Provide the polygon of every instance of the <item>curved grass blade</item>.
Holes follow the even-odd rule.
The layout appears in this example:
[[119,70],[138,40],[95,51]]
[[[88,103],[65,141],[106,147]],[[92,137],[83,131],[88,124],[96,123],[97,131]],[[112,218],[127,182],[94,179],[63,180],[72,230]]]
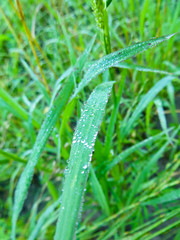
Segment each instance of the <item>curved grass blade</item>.
[[[20,104],[15,101],[1,86],[0,89],[0,99],[2,99],[2,100],[5,104],[6,107],[7,105],[8,110],[14,114],[16,116],[22,119],[27,121],[29,119],[29,115],[26,110],[23,109]],[[33,126],[37,128],[41,127],[40,126],[40,125],[33,117],[32,122]]]
[[173,36],[175,35],[173,33],[172,35],[168,35],[163,37],[155,38],[151,40],[143,42],[137,43],[128,47],[115,52],[107,55],[100,59],[94,62],[90,67],[86,73],[84,77],[78,86],[78,87],[75,91],[71,99],[77,96],[77,95],[90,81],[101,73],[108,69],[108,68],[113,67],[118,63],[123,61],[144,51],[157,45],[166,40],[167,40]]
[[146,164],[142,171],[139,174],[136,178],[133,184],[132,185],[130,193],[127,201],[127,205],[129,205],[131,202],[136,193],[139,189],[138,186],[142,185],[141,184],[147,176],[148,174],[152,169],[153,165],[155,165],[164,152],[167,148],[167,147],[171,142],[174,138],[178,132],[179,130],[179,128],[175,130],[174,131],[169,139],[158,151],[158,152],[153,155]]
[[158,93],[172,81],[175,77],[171,76],[166,76],[155,84],[144,96],[139,103],[135,109],[132,115],[128,120],[126,123],[125,127],[121,129],[121,136],[123,140],[129,133],[133,127],[136,121],[140,115],[141,113],[147,106],[155,97]]
[[159,98],[157,100],[156,98],[154,102],[157,108],[157,110],[159,118],[160,123],[162,128],[166,133],[168,140],[169,138],[169,136],[167,130],[168,129],[167,124],[166,118],[163,107],[162,102]]
[[148,201],[143,203],[143,205],[150,205],[161,204],[174,201],[180,199],[180,189],[174,189],[176,190],[172,190],[167,193],[166,193],[161,196]]
[[48,105],[50,101],[50,97],[43,83],[41,83],[41,82],[33,71],[30,67],[26,62],[25,60],[21,59],[20,60],[25,69],[31,77],[35,82],[40,90],[44,96],[46,100],[48,103]]
[[[26,164],[27,162],[27,160],[26,160],[22,158],[21,158],[15,154],[11,153],[9,153],[0,149],[0,155],[5,156],[3,157],[7,158],[7,161],[11,160]],[[52,170],[41,166],[37,164],[37,169],[42,170],[40,171],[44,171],[50,173],[52,172]]]
[[[164,214],[157,216],[155,223],[152,223],[145,227],[140,231],[136,232],[133,234],[126,237],[122,238],[122,240],[135,240],[140,239],[147,240],[154,239],[152,238],[151,238],[153,234],[146,234],[153,230],[157,228],[157,227],[175,216],[180,214],[180,210],[179,208],[172,211],[165,214]],[[166,225],[170,226],[169,224]],[[161,227],[160,229],[162,229]],[[155,233],[156,235],[156,232]]]
[[61,113],[64,106],[67,102],[71,92],[73,88],[73,83],[67,82],[66,84],[60,93],[50,110],[46,116],[44,121],[39,132],[31,154],[28,162],[21,175],[16,188],[14,202],[12,220],[12,239],[15,239],[15,233],[16,223],[19,215],[24,203],[32,178],[34,170],[35,167],[37,163],[41,153],[44,148],[47,141],[59,116],[60,112]]
[[141,66],[134,64],[127,63],[125,62],[126,63],[122,62],[124,63],[119,63],[114,66],[116,67],[125,69],[138,70],[136,71],[149,72],[163,74],[168,75],[172,75],[174,74],[166,71],[165,71],[157,69],[153,69],[148,67]]
[[[137,151],[141,148],[149,144],[151,144],[151,143],[160,139],[163,139],[163,135],[167,134],[166,133],[166,131],[164,132],[162,132],[154,136],[148,138],[136,144],[131,147],[130,147],[122,152],[109,163],[107,163],[105,169],[104,168],[104,173],[110,170],[117,164],[122,161],[125,161],[127,157],[136,151]],[[173,129],[169,127],[168,132],[171,130]]]
[[104,111],[109,94],[112,88],[113,82],[108,82],[97,86],[89,98],[85,106],[80,119],[78,123],[77,128],[74,134],[70,156],[68,168],[66,172],[63,192],[62,197],[62,201],[59,214],[59,217],[56,229],[55,240],[71,240],[75,236],[75,232],[80,212],[80,208],[82,204],[83,195],[89,171],[89,167],[95,142],[99,127],[103,117]]
[[109,157],[108,156],[112,143],[113,134],[115,127],[115,125],[118,113],[120,103],[122,94],[124,87],[126,77],[127,73],[127,72],[125,69],[122,73],[122,75],[119,86],[116,97],[116,100],[114,104],[114,109],[113,107],[112,113],[110,118],[110,122],[108,127],[106,136],[105,141],[105,156]]
[[58,200],[48,207],[45,211],[39,218],[39,219],[36,224],[36,225],[29,238],[28,239],[28,240],[32,240],[36,239],[37,236],[43,226],[47,219],[49,219],[49,217],[55,209],[59,204],[60,203],[60,199],[58,199]]
[[[32,178],[34,170],[35,167],[48,139],[54,127],[59,116],[67,102],[71,93],[72,93],[74,85],[74,77],[78,76],[79,72],[79,68],[77,68],[73,76],[72,74],[66,83],[64,87],[61,91],[54,103],[51,107],[48,113],[45,118],[37,137],[31,155],[27,164],[24,170],[21,175],[16,188],[14,202],[12,220],[12,239],[15,239],[15,235],[16,223],[19,215],[22,209],[25,199],[27,195],[28,191]],[[93,38],[85,51],[79,60],[80,62],[83,58],[84,60],[84,64],[93,45],[95,38]],[[82,65],[81,64],[81,68],[80,71],[82,69]],[[78,63],[77,61],[77,65],[78,67]]]
[[111,215],[110,214],[110,210],[108,204],[108,203],[105,196],[102,188],[97,178],[94,170],[92,166],[90,166],[91,183],[95,198],[96,198],[98,202],[101,207],[103,213],[107,216]]
[[175,123],[177,124],[179,123],[178,118],[176,111],[176,104],[175,100],[176,96],[175,98],[175,92],[174,87],[171,83],[167,85],[167,91],[170,102],[170,108],[172,115],[173,118]]

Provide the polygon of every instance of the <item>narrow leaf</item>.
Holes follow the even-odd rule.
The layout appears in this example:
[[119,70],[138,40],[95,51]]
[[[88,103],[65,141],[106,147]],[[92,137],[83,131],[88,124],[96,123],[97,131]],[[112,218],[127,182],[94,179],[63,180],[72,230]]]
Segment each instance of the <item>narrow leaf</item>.
[[156,96],[159,92],[171,82],[175,77],[171,76],[166,76],[168,77],[165,77],[159,81],[146,93],[137,106],[134,111],[132,115],[128,120],[126,123],[125,127],[121,129],[121,136],[123,140],[129,133],[133,127],[136,121],[142,112],[147,106]]
[[[31,154],[28,162],[24,170],[21,175],[16,188],[14,202],[12,220],[12,239],[15,239],[15,234],[16,224],[17,220],[22,208],[30,186],[33,175],[34,169],[37,163],[41,153],[42,152],[49,137],[54,127],[59,116],[67,102],[72,91],[74,86],[74,76],[77,76],[79,73],[79,69],[77,68],[73,76],[72,74],[66,83],[64,87],[61,91],[54,103],[51,107],[47,115],[46,116],[44,121],[39,132]],[[86,51],[84,52],[79,60],[80,62],[83,57],[85,64],[85,62],[94,42],[94,37],[93,39],[88,46]],[[86,59],[84,56],[85,53]]]
[[[14,114],[16,116],[22,119],[27,121],[29,117],[29,115],[26,110],[23,109],[19,103],[14,100],[12,96],[10,96],[1,86],[0,88],[0,99],[2,99],[5,104],[6,105],[7,105],[8,110]],[[34,119],[32,119],[32,123],[35,127],[39,128],[40,124]]]
[[[167,134],[165,133],[167,132],[161,132],[161,133],[154,136],[152,136],[136,144],[131,147],[130,147],[122,152],[117,156],[109,163],[107,163],[104,171],[105,172],[109,171],[111,169],[117,164],[122,161],[125,161],[127,157],[136,151],[137,151],[147,145],[152,143],[152,142],[156,141],[160,139],[163,139],[163,135]],[[169,129],[167,130],[169,131],[173,129],[171,128]]]
[[159,73],[160,74],[171,75],[174,74],[166,71],[165,71],[157,69],[153,69],[148,67],[141,66],[134,64],[132,64],[124,62],[123,63],[119,63],[114,66],[117,67],[127,69],[135,70],[145,72]]
[[60,199],[58,199],[58,200],[48,207],[45,211],[39,218],[36,224],[36,225],[28,239],[28,240],[32,240],[36,239],[37,236],[41,229],[44,225],[44,223],[48,220],[50,215],[52,215],[52,213],[59,204],[60,203]]
[[176,190],[171,190],[171,191],[165,194],[164,194],[161,196],[151,200],[143,203],[143,205],[148,205],[161,204],[174,201],[180,199],[180,189],[174,189]]
[[178,133],[179,129],[176,129],[173,133],[171,137],[158,151],[158,152],[153,155],[147,162],[145,166],[141,172],[138,175],[135,180],[132,184],[132,185],[128,200],[127,199],[127,204],[130,204],[132,200],[139,188],[138,188],[145,179],[150,172],[152,171],[152,167],[155,165],[166,149],[169,144],[173,139],[176,135]]
[[79,215],[86,183],[89,171],[89,167],[95,142],[99,127],[103,117],[104,111],[109,94],[112,88],[112,82],[108,82],[100,85],[95,89],[89,98],[82,112],[81,117],[78,123],[77,128],[74,134],[73,141],[71,149],[69,162],[68,169],[66,172],[63,192],[62,197],[62,201],[59,214],[59,217],[56,229],[55,240],[70,240],[74,238]]
[[75,91],[74,94],[71,99],[77,96],[77,95],[92,79],[96,77],[101,73],[108,69],[108,68],[113,67],[118,63],[123,61],[144,51],[157,45],[166,40],[167,40],[173,36],[174,34],[170,35],[168,35],[164,37],[155,38],[151,40],[143,42],[137,43],[128,47],[110,54],[105,56],[102,58],[94,62],[90,67],[83,78],[78,87]]
[[90,169],[91,177],[91,183],[95,198],[96,198],[99,204],[100,205],[103,212],[107,216],[111,215],[110,214],[110,210],[105,196],[103,192],[103,190],[98,180],[94,171],[93,167],[91,165]]

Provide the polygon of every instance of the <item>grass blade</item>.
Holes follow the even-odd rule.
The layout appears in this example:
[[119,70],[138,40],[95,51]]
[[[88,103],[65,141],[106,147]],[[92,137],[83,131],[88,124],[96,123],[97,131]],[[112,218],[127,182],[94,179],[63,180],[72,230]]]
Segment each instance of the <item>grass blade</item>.
[[36,239],[37,236],[44,224],[47,220],[48,218],[49,220],[49,215],[53,214],[52,213],[59,204],[60,202],[59,198],[58,200],[48,207],[45,211],[39,218],[39,220],[38,220],[34,229],[28,239],[28,240],[32,240]]
[[[27,121],[29,119],[29,115],[20,105],[1,87],[0,88],[0,99],[2,99],[2,100],[5,104],[10,112],[11,112],[16,116],[22,119]],[[32,119],[32,124],[37,128],[41,127],[40,126],[40,124],[34,119]]]
[[60,113],[61,113],[64,106],[67,102],[71,92],[71,89],[73,89],[73,84],[71,87],[68,81],[60,93],[54,104],[46,116],[41,128],[39,132],[31,154],[28,162],[24,170],[21,175],[16,188],[14,202],[12,220],[12,239],[15,239],[15,234],[16,222],[17,220],[24,203],[32,178],[34,170],[35,167],[37,163],[41,153],[44,148],[47,141],[51,133]]
[[165,77],[156,83],[145,95],[141,100],[135,109],[132,115],[128,120],[126,123],[125,127],[121,129],[121,134],[123,140],[129,133],[133,127],[136,121],[140,115],[141,113],[147,106],[155,97],[158,93],[172,81],[175,77],[171,76],[166,76],[168,77]]
[[101,207],[103,214],[104,212],[106,216],[109,216],[110,214],[110,210],[105,196],[103,192],[103,190],[97,178],[94,170],[92,166],[90,166],[91,180],[92,187],[94,194],[94,195],[98,202]]
[[110,122],[108,127],[106,136],[105,141],[105,156],[107,156],[107,158],[112,144],[112,140],[113,134],[115,127],[115,125],[118,113],[120,103],[122,94],[124,87],[127,72],[125,69],[122,73],[122,76],[120,81],[119,88],[117,94],[116,99],[113,110],[111,115]]
[[119,63],[114,66],[116,67],[125,69],[136,70],[136,71],[149,72],[162,74],[169,75],[173,75],[173,73],[157,69],[153,69],[148,67],[141,66],[134,64],[132,64],[124,62],[123,63]]
[[139,188],[138,188],[147,176],[148,174],[152,169],[153,165],[157,164],[156,163],[162,155],[166,149],[169,144],[173,139],[175,137],[179,130],[179,128],[173,132],[173,133],[170,139],[160,148],[158,152],[153,155],[146,164],[142,171],[139,174],[136,178],[133,184],[132,185],[130,193],[127,201],[127,205],[129,205],[130,204],[132,200]]
[[173,201],[180,199],[180,189],[174,189],[176,190],[172,190],[167,193],[166,193],[161,196],[148,201],[143,203],[143,205],[150,205],[161,204]]
[[103,117],[104,111],[109,94],[112,88],[113,82],[108,82],[100,85],[95,89],[89,98],[85,106],[80,119],[78,123],[77,128],[74,134],[72,146],[70,156],[68,169],[66,173],[65,178],[64,187],[62,197],[62,201],[60,209],[59,217],[56,229],[55,240],[71,240],[75,236],[75,232],[78,221],[79,214],[86,182],[88,176],[90,161],[91,161],[92,153],[99,127]]
[[[30,157],[28,162],[24,170],[21,175],[16,188],[14,202],[12,220],[12,239],[15,239],[15,235],[16,223],[19,215],[23,206],[32,178],[34,170],[35,167],[48,139],[52,131],[59,116],[67,102],[72,91],[74,86],[74,76],[78,75],[79,71],[78,67],[74,74],[76,75],[71,75],[71,76],[65,84],[64,88],[63,88],[46,116],[44,121],[39,132]],[[83,57],[84,61],[86,55],[86,59],[91,49],[95,39],[93,38],[86,50],[79,60],[80,62]],[[82,69],[82,64],[81,67]]]
[[166,40],[167,40],[173,36],[175,35],[173,33],[172,35],[168,35],[163,37],[156,38],[148,41],[137,43],[128,47],[105,56],[99,60],[95,61],[91,66],[86,73],[84,77],[78,86],[78,87],[75,91],[71,99],[77,96],[77,95],[92,79],[96,77],[101,73],[108,69],[108,68],[113,67],[118,63],[123,61],[144,51],[157,45]]
[[169,138],[169,136],[167,131],[168,127],[167,129],[167,123],[166,118],[163,107],[162,102],[160,99],[156,99],[155,101],[155,105],[156,105],[159,118],[160,123],[162,128],[166,133],[168,140]]
[[50,102],[50,97],[45,87],[41,82],[36,75],[32,70],[28,64],[27,64],[25,60],[21,59],[20,60],[25,69],[31,77],[35,82],[36,83],[38,87],[41,91],[48,103]]
[[[130,147],[126,150],[122,152],[109,163],[107,163],[105,168],[104,173],[110,170],[117,164],[122,161],[125,161],[127,157],[136,151],[137,151],[141,148],[142,148],[147,145],[153,143],[153,142],[163,138],[163,134],[164,135],[167,133],[165,132],[161,132],[161,133],[154,136],[148,138],[136,144],[131,147]],[[173,129],[171,128],[169,129],[167,130],[169,131]]]

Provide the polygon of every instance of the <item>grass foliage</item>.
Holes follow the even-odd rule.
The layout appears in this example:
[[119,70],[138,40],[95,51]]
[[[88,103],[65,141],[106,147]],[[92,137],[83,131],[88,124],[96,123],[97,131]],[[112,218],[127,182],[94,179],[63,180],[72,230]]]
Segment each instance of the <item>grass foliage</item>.
[[90,0],[46,1],[7,0],[0,5],[0,50],[1,63],[0,74],[1,81],[0,86],[1,129],[0,140],[0,190],[1,194],[0,205],[0,239],[22,240],[49,239],[108,240],[163,239],[179,239],[180,213],[179,198],[180,139],[179,83],[180,67],[178,63],[178,54],[180,50],[178,30],[180,23],[180,1],[174,1]]

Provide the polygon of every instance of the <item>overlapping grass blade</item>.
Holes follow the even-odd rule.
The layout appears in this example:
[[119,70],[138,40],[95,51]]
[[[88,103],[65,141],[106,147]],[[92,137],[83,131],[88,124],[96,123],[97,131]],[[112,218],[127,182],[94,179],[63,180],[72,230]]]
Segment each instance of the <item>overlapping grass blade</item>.
[[166,40],[167,40],[173,36],[174,34],[170,35],[169,35],[162,37],[156,38],[148,41],[137,43],[128,47],[110,54],[105,56],[99,60],[95,61],[90,67],[86,73],[84,77],[78,86],[78,87],[75,91],[71,99],[77,96],[77,95],[90,81],[101,73],[108,69],[108,68],[113,67],[118,63],[123,61],[144,51],[157,45]]
[[37,85],[39,89],[40,89],[48,103],[50,102],[50,97],[44,85],[43,85],[35,74],[30,67],[26,62],[25,60],[21,59],[21,62],[24,67],[31,77],[33,79]]
[[157,153],[156,153],[149,159],[147,163],[143,169],[138,175],[133,183],[132,184],[130,193],[129,191],[129,196],[127,201],[127,205],[129,205],[130,204],[132,200],[139,188],[138,188],[147,176],[151,171],[153,166],[155,165],[166,149],[169,144],[174,138],[178,132],[179,130],[179,128],[173,131],[172,135],[168,141],[159,149]]
[[93,167],[91,165],[90,169],[91,177],[91,183],[95,198],[96,198],[98,202],[101,207],[103,213],[107,216],[111,215],[110,214],[110,210],[108,204],[108,203],[105,196],[103,192],[103,190],[95,174]]
[[155,105],[156,105],[159,118],[162,129],[166,132],[167,137],[169,138],[169,136],[167,131],[168,127],[167,129],[167,123],[166,118],[162,104],[162,102],[159,98],[155,100]]
[[[64,86],[54,103],[51,107],[47,115],[46,116],[44,121],[39,132],[31,154],[28,162],[24,170],[21,175],[16,188],[15,193],[12,220],[12,239],[15,239],[15,235],[16,223],[19,215],[24,203],[32,178],[34,170],[34,166],[35,167],[37,163],[41,153],[44,148],[47,141],[54,127],[59,116],[68,100],[70,95],[72,92],[74,85],[74,77],[78,76],[79,72],[79,68],[77,68],[74,74],[70,76],[70,77]],[[85,64],[85,59],[86,59],[91,49],[95,39],[93,38],[86,50],[82,56],[79,60],[80,62],[83,57]],[[81,67],[82,69],[82,64]]]
[[60,203],[60,199],[58,199],[58,200],[48,207],[45,211],[39,218],[34,229],[28,239],[28,240],[32,240],[36,239],[37,236],[44,224],[49,217],[49,216]]
[[147,106],[155,97],[158,93],[172,81],[175,77],[171,76],[166,76],[155,84],[144,96],[140,101],[136,108],[135,109],[132,115],[128,120],[124,128],[122,126],[121,131],[121,138],[124,139],[129,133],[133,127],[136,121],[142,112]]
[[170,107],[172,115],[173,118],[175,123],[177,124],[179,123],[176,111],[176,107],[175,96],[174,85],[173,87],[172,83],[169,83],[167,86],[167,91],[170,102]]
[[59,217],[56,229],[55,240],[65,240],[63,239],[71,240],[75,236],[75,232],[80,212],[80,208],[82,204],[83,194],[84,192],[89,171],[89,167],[95,142],[99,127],[103,117],[104,111],[108,97],[112,87],[112,82],[108,82],[100,85],[95,89],[89,98],[82,112],[81,117],[78,123],[77,128],[74,134],[71,150],[68,168],[65,175],[65,179],[60,210]]
[[120,82],[119,88],[116,96],[116,100],[114,106],[111,116],[109,125],[108,126],[107,132],[105,140],[105,156],[108,156],[111,146],[112,142],[112,138],[115,126],[117,116],[119,108],[121,98],[125,82],[127,72],[125,69],[122,74],[122,76]]
[[[26,121],[29,119],[29,115],[26,110],[23,109],[20,104],[19,104],[1,87],[0,88],[0,100],[2,100],[3,101],[5,106],[6,106],[6,110],[7,109],[16,116]],[[33,117],[32,122],[33,126],[37,127],[38,129],[40,126],[40,125]]]
[[137,70],[135,71],[149,72],[163,74],[168,75],[172,75],[174,74],[163,70],[149,68],[149,67],[140,66],[135,64],[125,63],[127,62],[123,63],[125,62],[121,63],[119,63],[114,66],[116,67],[126,69]]
[[[154,136],[148,138],[134,145],[123,151],[117,156],[109,163],[108,161],[106,164],[106,168],[105,166],[104,172],[106,172],[110,170],[117,164],[122,161],[125,161],[127,157],[133,153],[133,152],[137,151],[142,148],[158,140],[163,139],[163,135],[167,134],[166,133],[166,131],[164,132],[162,132]],[[173,129],[171,128],[169,128],[168,131],[168,132]]]
[[161,204],[174,201],[180,199],[180,189],[174,189],[176,190],[172,190],[167,193],[163,194],[159,197],[153,199],[143,203],[143,205],[150,205]]
[[171,219],[177,215],[179,215],[180,213],[180,209],[176,209],[169,213],[166,213],[165,216],[163,215],[158,216],[158,217],[155,223],[151,224],[143,229],[141,230],[143,231],[139,231],[133,234],[126,237],[122,238],[122,240],[132,240],[141,239],[145,240],[147,239],[149,240],[153,238],[151,238],[152,234],[151,234],[147,236],[146,234],[150,232],[152,230],[153,230],[160,225],[166,221],[169,221],[167,220]]
[[20,212],[23,206],[32,178],[34,170],[34,168],[36,165],[41,153],[44,148],[47,141],[59,116],[60,112],[61,113],[64,106],[67,102],[73,87],[67,82],[66,84],[60,93],[54,104],[51,108],[46,117],[39,132],[31,154],[28,162],[24,170],[21,175],[16,188],[15,193],[12,221],[12,239],[15,239],[15,232],[16,222]]
[[[15,154],[11,153],[9,153],[0,149],[0,155],[5,156],[3,157],[7,158],[7,161],[10,161],[11,160],[26,164],[27,162],[27,160],[26,160],[22,158],[21,158]],[[37,169],[42,170],[40,171],[44,171],[50,173],[51,173],[51,169],[49,169],[45,167],[43,167],[37,164]]]

